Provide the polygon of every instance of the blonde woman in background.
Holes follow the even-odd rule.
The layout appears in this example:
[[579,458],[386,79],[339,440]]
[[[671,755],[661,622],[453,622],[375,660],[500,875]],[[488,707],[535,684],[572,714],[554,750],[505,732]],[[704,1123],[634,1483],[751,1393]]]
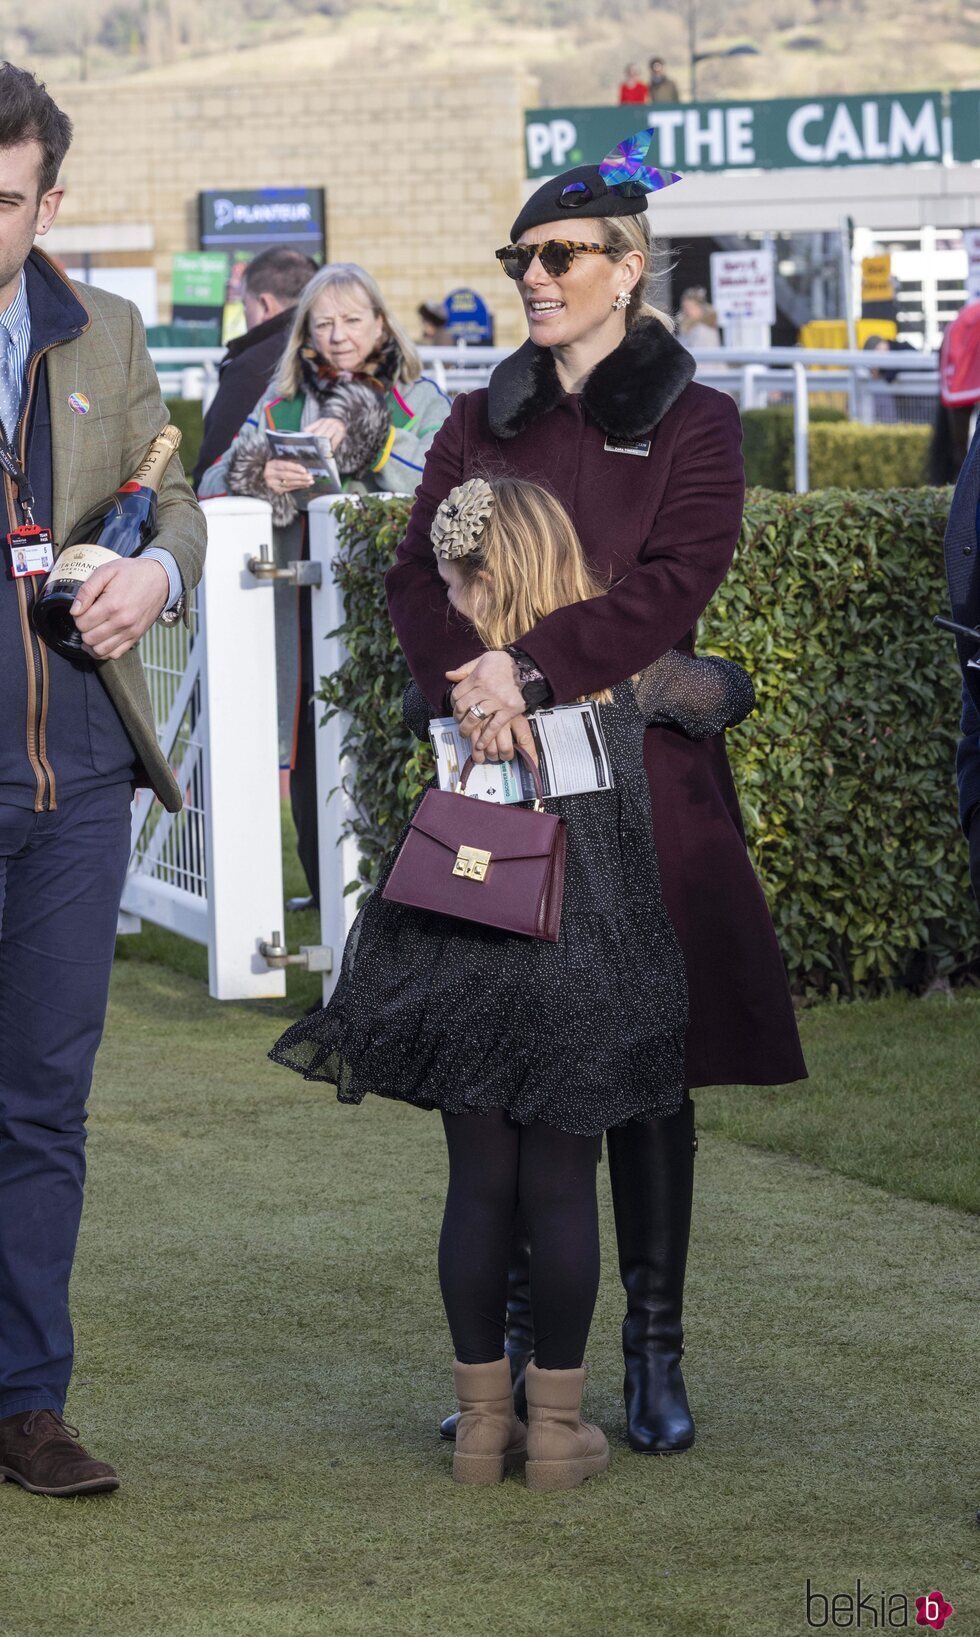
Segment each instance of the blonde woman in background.
[[[334,263],[317,272],[301,294],[277,373],[228,450],[204,475],[198,491],[201,499],[227,493],[248,494],[272,503],[274,556],[281,564],[307,556],[306,511],[314,483],[309,470],[298,462],[270,458],[264,430],[303,431],[329,438],[346,491],[411,494],[419,482],[427,450],[449,412],[449,399],[422,372],[417,350],[385,302],[376,280],[354,263]],[[299,850],[314,904],[318,905],[318,835],[315,772],[315,707],[312,697],[318,674],[310,650],[309,591],[275,584],[281,761],[290,768],[290,793]]]

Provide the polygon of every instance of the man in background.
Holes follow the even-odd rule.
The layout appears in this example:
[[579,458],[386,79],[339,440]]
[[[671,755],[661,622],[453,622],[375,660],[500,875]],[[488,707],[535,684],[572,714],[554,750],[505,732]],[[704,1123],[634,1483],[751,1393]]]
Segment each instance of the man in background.
[[243,302],[247,332],[230,343],[220,367],[219,387],[205,418],[203,438],[192,480],[196,489],[206,469],[224,454],[268,386],[282,354],[296,303],[317,266],[309,256],[289,246],[274,246],[259,253],[245,268]]
[[[953,620],[972,629],[980,627],[980,429],[979,425],[959,475],[952,502],[945,540],[945,562]],[[956,758],[960,819],[968,841],[973,891],[980,909],[980,638],[975,642],[957,635],[956,642],[963,680],[961,731]]]
[[681,101],[676,83],[673,79],[666,76],[664,60],[658,57],[652,57],[649,63],[649,81],[647,101],[651,103],[675,103]]

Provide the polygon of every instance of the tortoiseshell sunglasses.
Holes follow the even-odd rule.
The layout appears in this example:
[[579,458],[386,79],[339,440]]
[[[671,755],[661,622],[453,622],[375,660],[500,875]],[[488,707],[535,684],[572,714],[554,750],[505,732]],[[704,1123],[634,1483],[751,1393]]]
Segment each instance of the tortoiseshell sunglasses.
[[539,244],[529,244],[508,245],[496,250],[495,255],[507,276],[514,280],[523,279],[536,255],[539,259],[544,270],[550,277],[558,278],[567,273],[577,253],[608,254],[608,247],[600,244],[579,242],[562,239],[550,239]]

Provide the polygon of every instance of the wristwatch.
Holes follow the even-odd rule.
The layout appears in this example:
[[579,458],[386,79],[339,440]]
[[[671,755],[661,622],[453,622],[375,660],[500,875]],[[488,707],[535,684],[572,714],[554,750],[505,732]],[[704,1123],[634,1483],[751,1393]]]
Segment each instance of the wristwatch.
[[527,712],[532,712],[547,704],[551,700],[552,692],[550,685],[534,659],[523,650],[514,645],[507,645],[505,650],[514,660],[518,670],[518,685],[523,695]]

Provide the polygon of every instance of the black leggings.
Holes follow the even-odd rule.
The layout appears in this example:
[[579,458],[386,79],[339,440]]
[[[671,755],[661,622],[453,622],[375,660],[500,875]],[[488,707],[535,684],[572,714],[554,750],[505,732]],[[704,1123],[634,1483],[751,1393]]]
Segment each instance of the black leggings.
[[602,1137],[572,1136],[540,1122],[520,1127],[500,1109],[487,1114],[442,1115],[449,1150],[450,1176],[439,1250],[440,1283],[457,1359],[462,1363],[488,1363],[503,1357],[510,1248],[516,1213],[520,1210],[531,1242],[531,1292],[536,1362],[541,1369],[578,1368],[582,1363],[598,1288],[599,1252],[596,1175]]

